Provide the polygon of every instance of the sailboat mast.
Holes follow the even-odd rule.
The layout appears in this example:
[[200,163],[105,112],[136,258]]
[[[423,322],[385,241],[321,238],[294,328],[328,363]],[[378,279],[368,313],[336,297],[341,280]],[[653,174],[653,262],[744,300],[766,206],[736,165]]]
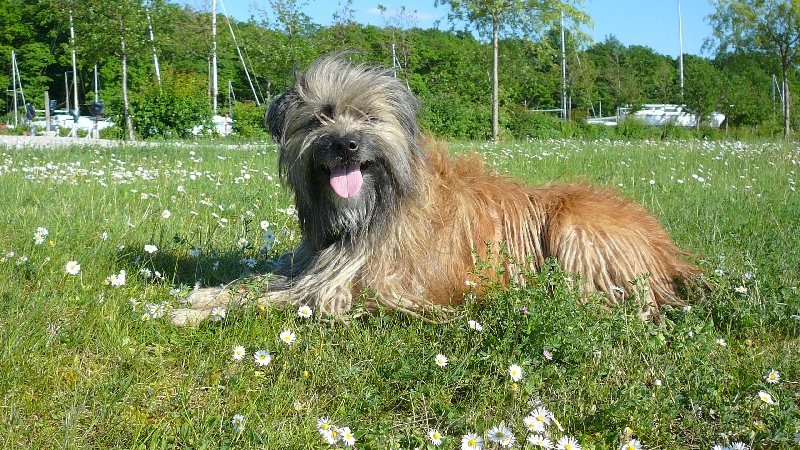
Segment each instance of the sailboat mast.
[[564,21],[563,12],[561,15],[561,42],[562,64],[562,118],[567,121],[567,114],[566,91],[566,59],[565,42]]
[[155,45],[153,28],[151,18],[149,12],[149,8],[147,7],[145,8],[149,31],[151,45],[154,62],[154,67],[155,73],[157,80],[158,85],[161,86],[161,77],[160,68]]
[[18,125],[18,110],[17,87],[17,72],[15,52],[14,50],[11,51],[12,69],[12,79],[14,102],[14,124],[16,128]]
[[213,114],[217,115],[218,104],[217,106],[218,88],[217,65],[217,46],[216,37],[217,31],[216,27],[217,11],[217,0],[212,0],[212,88]]
[[[75,110],[78,111],[78,116],[80,115],[79,111],[78,96],[78,92],[77,73],[75,36],[72,13],[70,10],[70,37],[72,50],[71,51],[72,63],[74,103]],[[76,117],[73,121],[73,127],[72,131],[73,137],[78,137],[77,130],[77,124],[78,120]]]
[[[228,16],[223,1],[219,0],[223,10],[223,13],[226,17],[229,29],[241,63],[245,72],[246,77],[253,93],[257,107],[261,105],[261,103],[254,87],[246,64],[242,55],[242,53],[236,39],[232,26],[230,17]],[[230,79],[229,84],[230,86]]]
[[684,78],[683,55],[683,50],[682,27],[682,21],[680,4],[680,0],[678,0],[678,5],[679,27],[679,36],[680,48],[679,61],[680,83],[680,88],[681,100],[684,96]]

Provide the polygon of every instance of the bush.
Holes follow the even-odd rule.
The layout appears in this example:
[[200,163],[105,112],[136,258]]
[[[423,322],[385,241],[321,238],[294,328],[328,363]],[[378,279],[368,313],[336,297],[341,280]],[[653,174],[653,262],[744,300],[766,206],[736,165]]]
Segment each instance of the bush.
[[247,138],[261,137],[267,135],[266,130],[263,125],[265,113],[266,105],[257,106],[254,102],[237,102],[232,105],[234,122],[233,127],[234,132],[240,137]]
[[419,119],[424,130],[437,136],[450,139],[478,139],[483,140],[491,138],[491,111],[488,106],[478,105],[465,101],[457,96],[445,94],[429,94],[420,96],[424,107]]
[[131,105],[133,127],[137,135],[144,138],[155,137],[177,137],[184,138],[192,136],[192,129],[200,124],[207,129],[211,129],[211,105],[205,93],[206,89],[205,80],[193,74],[183,74],[170,71],[165,71],[162,75],[162,85],[154,83],[145,86],[139,94],[132,96]]

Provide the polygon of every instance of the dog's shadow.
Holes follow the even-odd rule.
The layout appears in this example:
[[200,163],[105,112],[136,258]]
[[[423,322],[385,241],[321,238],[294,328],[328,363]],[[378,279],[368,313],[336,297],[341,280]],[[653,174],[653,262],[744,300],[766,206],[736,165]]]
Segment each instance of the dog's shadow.
[[[164,282],[176,288],[186,287],[190,288],[226,286],[234,282],[257,276],[269,275],[275,267],[274,259],[254,258],[251,254],[233,250],[223,251],[203,251],[196,255],[192,255],[185,252],[168,249],[160,250],[152,254],[134,252],[122,253],[117,257],[123,266],[131,267],[131,271],[135,270],[139,277],[149,283]],[[133,243],[128,248],[143,248],[145,244]]]

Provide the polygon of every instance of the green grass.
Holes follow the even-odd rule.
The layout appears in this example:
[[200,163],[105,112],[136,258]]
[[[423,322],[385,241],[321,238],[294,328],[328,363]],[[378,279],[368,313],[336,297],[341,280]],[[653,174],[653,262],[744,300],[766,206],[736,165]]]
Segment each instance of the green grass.
[[[399,314],[375,314],[346,326],[299,318],[294,310],[240,308],[218,323],[206,323],[197,328],[175,329],[166,318],[144,319],[146,304],[179,304],[179,297],[195,284],[216,285],[250,273],[242,258],[255,259],[257,271],[269,269],[270,259],[300,242],[288,192],[278,185],[274,145],[242,147],[165,144],[152,148],[5,150],[0,161],[0,301],[0,447],[9,448],[328,448],[315,426],[321,416],[354,430],[357,448],[433,448],[426,433],[434,427],[445,436],[442,448],[459,448],[462,435],[504,424],[512,428],[520,449],[526,436],[523,419],[537,404],[550,409],[563,428],[549,426],[552,440],[574,435],[585,449],[619,448],[626,426],[646,448],[706,449],[739,441],[758,449],[797,449],[800,429],[800,268],[800,192],[796,192],[800,155],[795,147],[767,143],[555,141],[453,146],[454,152],[478,151],[491,169],[538,184],[556,181],[583,181],[616,188],[624,197],[640,202],[658,217],[679,246],[697,255],[698,264],[707,272],[712,289],[692,299],[692,310],[667,310],[662,325],[640,322],[631,303],[609,312],[598,302],[581,303],[557,265],[527,276],[529,283],[504,290],[491,288],[485,306],[467,303],[454,323],[434,326]],[[265,367],[255,365],[253,352],[268,349],[273,361]],[[261,223],[265,219],[277,238],[267,252]],[[524,379],[513,384],[507,375],[510,364],[522,365]],[[296,332],[297,343],[286,347],[277,337],[286,328]],[[107,277],[126,270],[125,286],[109,286]],[[73,260],[81,264],[79,275],[67,275],[64,265]],[[39,246],[33,242],[38,226],[50,231]],[[232,359],[234,346],[246,347],[245,360]],[[243,431],[233,430],[233,415],[244,415]],[[770,405],[759,399],[759,391],[769,392],[777,404]],[[776,385],[764,380],[772,369],[781,373]],[[434,364],[437,353],[450,359],[446,368]],[[466,319],[480,321],[483,331],[470,330]],[[162,278],[146,278],[140,270],[160,271]],[[153,255],[143,251],[146,243],[159,247]],[[250,243],[243,249],[236,244],[241,237]]]

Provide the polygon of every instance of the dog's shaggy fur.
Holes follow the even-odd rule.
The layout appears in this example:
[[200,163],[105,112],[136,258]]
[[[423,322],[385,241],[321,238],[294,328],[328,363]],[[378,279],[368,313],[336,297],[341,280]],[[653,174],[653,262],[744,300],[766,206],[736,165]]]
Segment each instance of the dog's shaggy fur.
[[[632,293],[631,280],[648,273],[643,315],[657,315],[661,305],[683,304],[677,287],[693,280],[698,270],[683,258],[687,255],[673,244],[656,219],[638,205],[621,199],[611,192],[582,185],[554,185],[532,188],[485,171],[476,155],[451,160],[446,151],[421,135],[417,119],[419,100],[386,70],[349,64],[342,54],[318,59],[296,77],[295,86],[272,103],[265,118],[271,134],[280,145],[279,172],[295,194],[302,239],[299,248],[281,257],[273,279],[257,301],[309,306],[320,312],[341,316],[351,310],[355,299],[363,293],[368,310],[380,306],[424,316],[429,309],[441,311],[459,303],[468,288],[466,281],[498,276],[495,270],[475,275],[476,255],[483,256],[488,249],[495,264],[505,264],[501,282],[507,283],[522,263],[537,271],[552,256],[566,272],[579,273],[584,293],[603,291],[612,306],[623,292]],[[242,302],[244,289],[199,289],[188,297],[192,308],[175,310],[172,320],[178,325],[207,318],[213,307]]]

